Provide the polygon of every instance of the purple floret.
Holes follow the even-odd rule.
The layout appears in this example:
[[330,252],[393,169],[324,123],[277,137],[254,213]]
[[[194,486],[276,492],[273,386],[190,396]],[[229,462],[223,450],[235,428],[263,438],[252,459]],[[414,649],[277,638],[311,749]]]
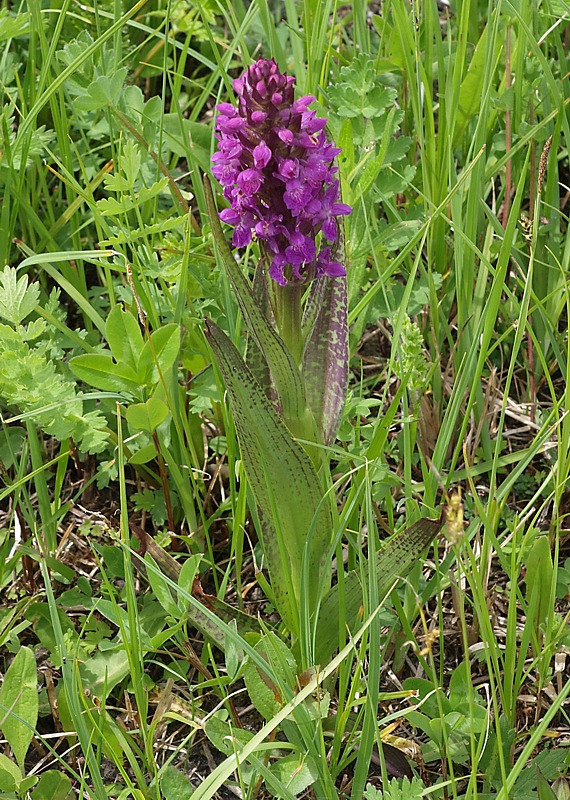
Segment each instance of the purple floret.
[[[334,159],[340,150],[327,141],[324,130],[327,120],[307,108],[316,99],[309,96],[294,100],[294,78],[280,73],[274,60],[259,59],[233,85],[238,98],[237,107],[227,103],[219,104],[216,125],[219,148],[213,156],[212,173],[221,184],[230,207],[220,213],[221,219],[234,227],[233,246],[246,247],[254,234],[270,259],[270,276],[282,286],[290,282],[303,283],[322,275],[336,277],[346,274],[342,264],[332,260],[329,242],[337,241],[339,218],[351,212],[350,206],[338,201],[339,187]],[[324,240],[319,246],[317,238]]]

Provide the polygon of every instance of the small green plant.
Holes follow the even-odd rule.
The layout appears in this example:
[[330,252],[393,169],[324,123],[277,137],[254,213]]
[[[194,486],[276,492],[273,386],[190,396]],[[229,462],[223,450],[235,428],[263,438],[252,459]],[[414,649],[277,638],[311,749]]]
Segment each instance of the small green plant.
[[[34,423],[46,433],[61,441],[73,439],[81,452],[99,453],[108,445],[109,433],[105,417],[96,409],[88,410],[94,401],[85,400],[82,392],[78,391],[68,372],[62,369],[54,355],[60,355],[50,335],[54,330],[45,319],[35,316],[40,297],[40,286],[36,283],[28,284],[28,277],[24,273],[18,278],[15,268],[6,267],[0,275],[0,319],[5,320],[0,325],[0,403],[19,412],[18,418],[24,417]],[[47,313],[53,315],[57,307],[57,296],[52,296],[46,307]],[[34,319],[22,323],[33,315]]]
[[363,800],[418,800],[425,795],[425,787],[422,781],[417,778],[410,780],[406,778],[400,779],[392,779],[384,789],[380,790],[371,785],[367,786],[363,796]]

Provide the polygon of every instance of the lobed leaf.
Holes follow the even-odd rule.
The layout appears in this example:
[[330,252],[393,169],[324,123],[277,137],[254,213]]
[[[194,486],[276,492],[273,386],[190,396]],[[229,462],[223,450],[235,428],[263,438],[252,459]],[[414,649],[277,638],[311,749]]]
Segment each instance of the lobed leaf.
[[40,294],[40,287],[38,283],[33,283],[28,286],[28,274],[22,274],[19,279],[16,278],[17,270],[7,265],[0,274],[0,317],[16,325],[22,322],[34,309],[38,303]]

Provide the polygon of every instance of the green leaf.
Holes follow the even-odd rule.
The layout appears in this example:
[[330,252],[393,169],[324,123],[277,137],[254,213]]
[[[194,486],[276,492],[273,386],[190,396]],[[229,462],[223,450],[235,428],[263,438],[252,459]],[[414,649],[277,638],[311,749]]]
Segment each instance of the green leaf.
[[[166,612],[176,620],[179,616],[179,610],[174,598],[172,589],[165,581],[160,571],[149,569],[147,572],[147,576],[154,595]],[[145,554],[145,561],[150,562],[156,565],[149,553]]]
[[296,630],[298,617],[297,608],[301,594],[300,579],[305,550],[308,559],[307,572],[313,581],[308,589],[310,610],[315,608],[325,555],[330,544],[332,523],[329,505],[323,501],[320,482],[308,454],[291,436],[229,338],[212,321],[207,321],[207,337],[218,361],[228,391],[244,465],[259,511],[262,543],[271,581],[271,588],[283,618]]
[[254,734],[250,731],[243,728],[236,728],[226,721],[222,720],[219,716],[214,715],[207,718],[204,729],[207,736],[211,743],[221,752],[228,756],[233,755],[236,750],[240,750],[253,738]]
[[[140,179],[141,165],[141,155],[140,148],[133,140],[129,139],[124,142],[118,161],[118,168],[115,173],[106,175],[104,179],[104,183],[106,191],[112,191],[122,193],[129,195],[134,189],[136,182]],[[122,81],[119,90],[119,94],[122,87]]]
[[14,791],[15,787],[22,779],[22,773],[20,769],[13,761],[3,754],[0,753],[0,791],[6,792],[10,791]]
[[[272,382],[270,369],[263,353],[252,336],[248,334],[246,353],[246,364],[268,398],[273,402],[278,399]],[[252,288],[254,301],[265,317],[273,324],[274,320],[268,288],[268,278],[262,258],[260,259],[254,273]]]
[[142,384],[149,386],[158,383],[159,377],[158,365],[163,375],[169,371],[177,360],[180,350],[180,327],[173,322],[158,329],[151,334],[150,340],[145,343],[139,358],[137,369]]
[[566,777],[558,777],[554,782],[552,787],[556,800],[570,800],[570,785]]
[[349,65],[342,68],[337,79],[329,89],[330,103],[337,112],[339,116],[351,118],[362,117],[369,119],[382,115],[386,109],[393,106],[397,93],[395,89],[384,86],[380,83],[373,59],[368,55],[363,53],[357,56]]
[[111,311],[107,320],[105,330],[107,342],[116,361],[121,362],[136,372],[138,362],[144,343],[138,321],[129,310],[124,310],[117,304]]
[[143,431],[151,434],[168,416],[169,412],[168,408],[164,402],[158,398],[153,396],[144,403],[130,405],[127,409],[126,414],[127,421],[132,432]]
[[537,789],[538,795],[539,800],[557,800],[557,797],[543,774],[538,766],[536,766],[537,785]]
[[[242,648],[238,646],[236,637],[226,635],[225,640],[225,664],[228,677],[232,683],[236,678],[244,659],[244,653]],[[235,620],[231,620],[229,624],[233,631],[237,634],[237,625]]]
[[16,14],[3,7],[0,11],[0,42],[11,40],[19,36],[23,36],[28,34],[30,29],[30,12]]
[[548,537],[544,535],[538,535],[526,559],[526,572],[525,576],[526,598],[529,605],[527,615],[533,619],[537,628],[546,621],[551,607],[551,591],[554,574],[550,543]]
[[161,776],[160,783],[163,800],[191,800],[194,788],[188,779],[183,774],[180,770],[169,764],[164,770]]
[[[122,216],[132,209],[139,208],[145,203],[161,194],[169,183],[168,178],[164,178],[148,187],[143,187],[136,193],[127,193],[119,194],[117,198],[112,197],[102,199],[97,201],[97,208],[103,216]],[[123,187],[125,187],[125,179],[118,175],[114,189],[118,191],[122,181]],[[144,230],[149,234],[151,229],[157,226],[145,226]],[[128,236],[122,238],[127,241],[132,241]],[[114,241],[113,236],[108,241]],[[138,233],[139,239],[141,234]]]
[[152,442],[142,447],[133,454],[128,460],[130,464],[136,465],[145,464],[157,457],[156,445]]
[[[474,51],[469,60],[467,72],[461,84],[458,95],[458,101],[453,139],[453,147],[459,146],[463,139],[466,128],[472,118],[477,116],[481,105],[482,97],[481,91],[484,83],[488,63],[495,60],[495,54],[491,52],[488,40],[488,27],[485,27],[479,37]],[[499,41],[493,38],[491,46],[494,50],[499,45]]]
[[204,182],[206,201],[217,252],[227,273],[249,333],[253,337],[264,356],[269,367],[281,404],[284,417],[290,420],[304,419],[306,412],[306,403],[299,371],[291,353],[256,303],[252,288],[238,266],[222,231],[210,183],[206,175]]
[[0,433],[0,461],[7,471],[17,460],[17,456],[26,437],[26,432],[23,428],[15,426],[10,426],[3,429]]
[[70,778],[65,774],[57,770],[49,770],[46,772],[42,773],[38,784],[31,794],[32,800],[71,800],[74,796]]
[[[404,576],[422,554],[424,550],[437,534],[443,525],[443,517],[438,520],[421,519],[406,529],[394,535],[384,543],[376,554],[374,570],[377,578],[379,603],[383,602],[399,579]],[[344,620],[340,620],[340,610],[339,583],[332,588],[322,602],[319,614],[316,642],[316,664],[326,664],[334,651],[339,645],[339,636],[344,634],[345,626],[354,631],[363,601],[363,594],[360,569],[355,569],[347,574],[343,582],[343,595]],[[368,580],[365,573],[364,580]]]
[[271,632],[262,637],[256,644],[254,649],[267,661],[271,668],[272,675],[277,679],[277,683],[257,665],[248,659],[245,665],[244,674],[244,681],[251,701],[259,713],[267,720],[271,719],[290,698],[283,695],[283,689],[287,688],[291,694],[294,688],[295,680],[296,662],[290,651],[282,640],[275,634]]
[[[194,582],[202,557],[200,554],[195,554],[188,557],[184,562],[181,568],[177,581],[179,587],[189,595],[193,593]],[[186,613],[188,610],[188,601],[179,593],[178,600],[178,605],[180,609]]]
[[279,759],[270,767],[271,771],[283,787],[289,791],[291,795],[297,796],[301,794],[319,778],[317,767],[310,758],[305,754],[294,753],[285,757]]
[[6,266],[0,274],[0,316],[15,325],[21,323],[35,308],[39,301],[40,288],[36,282],[28,286],[28,275],[23,273],[17,281],[16,276],[16,269]]
[[314,281],[306,310],[307,314],[311,314],[311,308],[315,309],[313,322],[306,336],[302,362],[302,372],[307,400],[324,443],[331,444],[335,438],[345,404],[348,379],[348,333],[347,310],[347,286],[345,277],[330,278],[326,277]]
[[111,355],[101,354],[84,354],[71,359],[69,364],[71,371],[82,381],[103,391],[134,392],[138,391],[141,385],[136,372],[125,364],[116,364]]
[[4,681],[0,690],[0,712],[2,720],[0,727],[12,750],[19,765],[23,768],[26,754],[33,737],[38,714],[37,671],[36,661],[33,651],[27,647],[21,647],[5,675]]
[[128,676],[130,671],[129,660],[125,650],[122,646],[110,652],[98,652],[79,666],[82,685],[89,687],[91,696],[103,700],[106,694],[110,693],[114,687]]
[[[108,238],[100,240],[100,246],[115,248],[120,245],[128,244],[132,246],[135,241],[141,239],[147,240],[157,234],[163,234],[170,230],[177,229],[183,230],[187,217],[185,216],[179,216],[162,220],[153,224],[146,224],[138,228],[132,228],[122,231],[117,231],[112,235],[108,235]],[[115,208],[113,213],[118,214],[123,213],[125,209],[125,199],[119,205],[116,200],[104,201],[98,201],[97,205],[107,202],[115,204]],[[102,211],[103,215],[110,215],[111,212]],[[163,261],[160,266],[163,268]],[[138,205],[133,202],[133,206]]]
[[[182,576],[180,564],[146,532],[138,528],[136,534],[142,544],[143,551],[151,556],[163,573],[176,583],[190,595],[194,594],[191,587],[186,586],[186,582],[195,565],[190,556],[191,566],[186,568],[186,574]],[[254,632],[259,633],[260,627],[258,621],[253,617],[232,607],[214,595],[206,595],[202,593],[203,600],[210,610],[224,621],[236,620],[239,633]],[[189,622],[223,651],[225,646],[225,633],[194,605],[188,603],[187,615]],[[144,563],[140,557],[135,555],[135,563],[138,569],[144,570]],[[180,602],[187,602],[183,597]],[[201,600],[199,594],[196,599]]]
[[91,111],[103,108],[109,105],[116,105],[119,101],[128,70],[124,67],[116,70],[111,77],[104,76],[100,76],[89,85],[87,90],[87,94],[80,96],[75,99],[75,105],[78,110],[85,111]]

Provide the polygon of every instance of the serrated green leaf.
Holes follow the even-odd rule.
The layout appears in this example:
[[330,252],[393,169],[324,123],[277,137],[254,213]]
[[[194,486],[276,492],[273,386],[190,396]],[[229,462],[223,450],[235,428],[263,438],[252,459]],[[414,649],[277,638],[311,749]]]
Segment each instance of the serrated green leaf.
[[0,42],[11,40],[19,36],[23,36],[28,34],[30,29],[30,12],[25,12],[16,14],[3,7],[0,11]]
[[[131,228],[127,231],[120,231],[106,239],[100,241],[100,246],[105,247],[114,247],[127,243],[131,244],[141,238],[146,240],[156,234],[165,233],[171,230],[178,228],[182,230],[186,220],[185,216],[170,217],[159,222],[139,228]],[[115,208],[114,214],[120,213],[124,210],[122,206]]]
[[[406,529],[394,535],[384,543],[376,554],[375,563],[375,573],[377,578],[379,603],[383,602],[400,578],[404,576],[443,526],[443,517],[438,520],[421,519]],[[335,585],[324,598],[319,611],[316,645],[316,664],[326,664],[339,644],[339,634],[343,633],[345,624],[352,632],[355,628],[363,602],[363,594],[360,569],[355,569],[348,573],[343,582],[344,594],[343,600],[344,620],[340,620],[339,584]],[[369,580],[365,575],[364,580]]]
[[[123,187],[122,191],[117,198],[105,198],[97,201],[97,205],[98,209],[103,216],[121,216],[135,208],[139,207],[148,201],[161,194],[169,183],[168,178],[164,178],[148,187],[142,187],[138,193],[127,192],[127,186]],[[115,191],[120,192],[121,177],[117,176],[116,182],[114,186]]]
[[1,317],[16,325],[22,322],[35,308],[39,300],[40,288],[38,284],[34,283],[28,286],[28,276],[24,273],[18,280],[16,269],[6,266],[0,274],[0,317]]
[[132,432],[142,431],[151,433],[166,420],[169,414],[168,408],[164,402],[158,398],[153,396],[144,403],[130,405],[127,409],[126,416],[128,424]]
[[0,692],[0,708],[1,722],[0,727],[13,752],[17,762],[23,768],[26,754],[33,737],[38,714],[37,671],[36,661],[33,651],[27,647],[21,647],[6,673]]
[[39,337],[47,328],[47,322],[43,319],[37,319],[30,322],[25,326],[19,326],[17,330],[21,332],[22,341],[32,341]]
[[307,569],[312,581],[308,591],[311,609],[316,601],[325,555],[330,544],[332,525],[329,505],[323,503],[320,483],[310,459],[305,451],[291,436],[229,338],[212,321],[207,321],[207,337],[218,361],[229,394],[242,457],[254,496],[259,509],[262,543],[270,577],[272,590],[281,614],[295,631],[298,618],[296,609],[299,601],[301,569],[308,535],[313,532],[309,548]]
[[339,116],[350,118],[363,117],[369,119],[383,114],[386,108],[393,106],[397,93],[395,89],[382,85],[377,74],[373,60],[365,53],[359,55],[348,65],[341,69],[337,80],[330,88],[330,103]]
[[118,161],[116,173],[107,174],[104,179],[104,186],[107,191],[113,191],[121,193],[131,193],[134,189],[136,181],[139,180],[141,164],[141,153],[140,148],[133,140],[127,139],[123,146]]

